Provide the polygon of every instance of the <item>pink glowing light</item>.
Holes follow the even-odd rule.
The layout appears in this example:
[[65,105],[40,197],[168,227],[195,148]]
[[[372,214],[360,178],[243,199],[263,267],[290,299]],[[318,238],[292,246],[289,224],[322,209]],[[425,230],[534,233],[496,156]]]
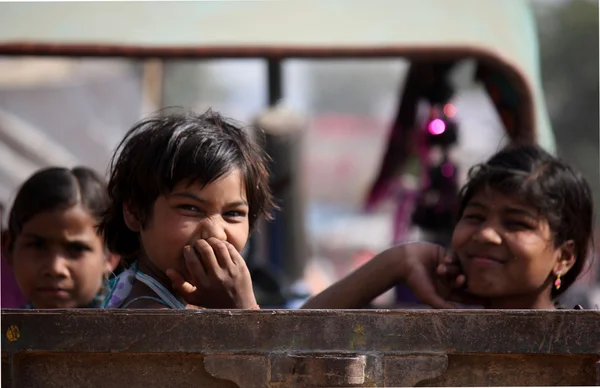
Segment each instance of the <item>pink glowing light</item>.
[[429,123],[428,128],[429,132],[433,135],[439,135],[445,132],[446,128],[446,125],[444,121],[438,118],[436,118]]
[[454,105],[449,103],[444,106],[443,110],[446,117],[450,118],[454,117],[456,113],[456,109]]

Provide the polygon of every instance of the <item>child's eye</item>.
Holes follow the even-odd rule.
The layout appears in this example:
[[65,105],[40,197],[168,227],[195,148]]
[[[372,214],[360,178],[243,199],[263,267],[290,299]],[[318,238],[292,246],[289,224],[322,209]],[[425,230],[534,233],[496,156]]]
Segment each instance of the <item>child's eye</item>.
[[233,211],[229,211],[225,213],[225,216],[228,217],[237,218],[241,218],[246,217],[247,213],[244,211],[235,210]]
[[183,205],[178,205],[177,208],[180,209],[187,211],[194,212],[200,212],[200,210],[197,206],[185,204],[181,204]]
[[508,228],[514,230],[521,230],[526,229],[528,230],[536,228],[530,224],[526,222],[520,221],[509,221],[506,223]]
[[84,244],[78,243],[72,243],[67,246],[67,251],[70,257],[77,258],[75,257],[80,257],[86,252],[88,252],[92,250],[90,247]]
[[27,248],[38,249],[40,250],[45,249],[45,243],[42,241],[31,241],[25,244],[25,245]]
[[486,218],[482,215],[474,213],[466,213],[468,214],[464,214],[462,218],[467,220],[478,221],[484,221],[485,219]]

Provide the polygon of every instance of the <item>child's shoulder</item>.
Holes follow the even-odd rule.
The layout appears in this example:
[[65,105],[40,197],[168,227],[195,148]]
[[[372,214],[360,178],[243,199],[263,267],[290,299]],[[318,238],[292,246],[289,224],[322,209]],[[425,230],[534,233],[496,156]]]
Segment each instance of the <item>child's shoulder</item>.
[[131,291],[135,280],[136,268],[132,266],[108,280],[107,287],[108,291],[105,299],[102,305],[102,308],[118,308],[125,302]]

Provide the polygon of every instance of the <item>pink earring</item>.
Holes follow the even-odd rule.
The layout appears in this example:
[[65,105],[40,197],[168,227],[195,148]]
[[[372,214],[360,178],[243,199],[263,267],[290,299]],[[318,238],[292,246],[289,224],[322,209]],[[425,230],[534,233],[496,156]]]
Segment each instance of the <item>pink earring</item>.
[[556,289],[558,290],[560,288],[561,284],[561,272],[559,272],[555,275],[557,276],[555,281],[554,284]]

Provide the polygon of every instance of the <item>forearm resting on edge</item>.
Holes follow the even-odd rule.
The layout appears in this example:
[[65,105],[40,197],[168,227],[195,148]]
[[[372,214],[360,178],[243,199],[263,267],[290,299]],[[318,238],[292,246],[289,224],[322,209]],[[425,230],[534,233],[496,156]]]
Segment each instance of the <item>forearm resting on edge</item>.
[[393,247],[394,251],[389,249],[379,254],[351,274],[310,299],[300,308],[304,309],[357,309],[364,306],[399,283],[403,282],[404,276],[404,267],[405,249],[401,247]]

